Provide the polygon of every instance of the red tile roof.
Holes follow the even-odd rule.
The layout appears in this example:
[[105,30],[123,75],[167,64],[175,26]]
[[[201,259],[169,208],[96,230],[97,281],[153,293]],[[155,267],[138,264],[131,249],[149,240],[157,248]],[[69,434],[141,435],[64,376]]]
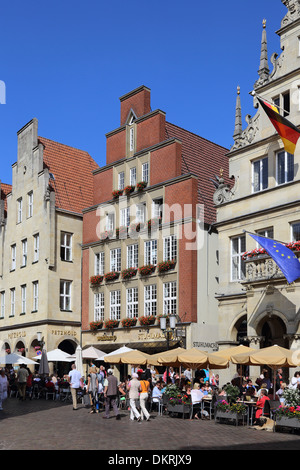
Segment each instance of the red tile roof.
[[166,121],[166,137],[171,139],[175,137],[182,142],[182,174],[192,173],[198,177],[198,204],[204,204],[205,212],[204,217],[206,223],[211,224],[216,221],[216,210],[213,201],[213,195],[216,189],[210,178],[215,179],[215,175],[219,176],[221,167],[224,171],[223,176],[226,182],[228,182],[229,163],[227,155],[228,149],[218,145],[195,134]]
[[5,216],[6,218],[7,206],[7,196],[12,190],[12,185],[6,184],[1,182],[1,200],[4,200],[4,204]]
[[54,180],[51,180],[51,185],[56,194],[56,206],[65,210],[77,213],[81,213],[83,209],[93,204],[93,176],[92,171],[99,167],[97,164],[87,152],[41,137],[38,137],[39,141],[44,145],[44,164],[54,176]]

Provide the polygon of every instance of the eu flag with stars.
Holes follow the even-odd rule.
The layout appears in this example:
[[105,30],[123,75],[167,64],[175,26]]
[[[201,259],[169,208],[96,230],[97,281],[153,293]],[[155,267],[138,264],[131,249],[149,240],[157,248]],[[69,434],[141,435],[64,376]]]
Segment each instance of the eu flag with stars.
[[272,239],[255,235],[250,234],[252,238],[256,240],[265,250],[272,258],[279,267],[289,283],[291,283],[300,277],[300,263],[297,257],[292,250],[288,248],[283,244]]

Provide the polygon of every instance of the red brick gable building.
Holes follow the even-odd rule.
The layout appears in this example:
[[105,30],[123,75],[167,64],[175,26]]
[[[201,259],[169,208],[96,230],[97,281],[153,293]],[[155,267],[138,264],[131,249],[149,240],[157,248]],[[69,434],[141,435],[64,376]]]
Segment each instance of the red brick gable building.
[[[189,249],[188,245],[195,240],[199,216],[198,204],[202,204],[201,219],[205,233],[215,220],[215,211],[212,200],[214,186],[210,180],[223,168],[224,176],[228,176],[227,149],[220,146],[166,121],[166,114],[159,109],[151,111],[149,88],[142,86],[120,98],[121,108],[120,126],[106,135],[107,141],[106,165],[94,171],[94,204],[83,211],[82,323],[83,346],[101,342],[100,349],[115,350],[119,344],[135,345],[148,352],[165,349],[165,342],[160,334],[158,319],[151,329],[149,339],[158,339],[152,344],[142,341],[140,317],[175,313],[180,323],[187,325],[198,322],[199,299],[198,278],[199,266],[199,258],[195,249]],[[104,323],[110,319],[119,322],[111,341],[106,340],[103,328],[96,333],[90,330],[90,323],[97,321]],[[129,330],[122,327],[122,320],[129,317],[136,320],[136,327]],[[162,275],[159,271],[161,262],[167,262],[175,258],[172,268]],[[138,268],[149,264],[154,265],[154,271],[145,277]],[[138,223],[143,229],[135,239],[130,236],[132,226]],[[127,268],[134,268],[137,272],[124,282],[123,273]],[[148,226],[157,217],[159,226],[155,232],[148,233]],[[91,286],[90,279],[96,274],[103,278],[100,284]],[[117,272],[114,280],[104,278],[112,271]],[[137,189],[139,181],[147,185],[142,191]],[[114,198],[116,189],[123,194]],[[131,191],[124,197],[125,190]],[[187,346],[192,341],[187,339]]]

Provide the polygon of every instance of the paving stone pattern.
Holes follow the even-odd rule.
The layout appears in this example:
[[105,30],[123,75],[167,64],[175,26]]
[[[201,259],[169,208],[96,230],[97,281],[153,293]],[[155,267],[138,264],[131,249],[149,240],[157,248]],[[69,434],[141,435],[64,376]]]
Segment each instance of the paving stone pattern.
[[4,410],[0,412],[0,450],[105,450],[110,451],[121,450],[132,451],[136,450],[157,451],[234,450],[300,450],[300,434],[277,432],[258,431],[247,427],[216,423],[213,421],[184,419],[167,415],[158,416],[156,412],[152,412],[150,422],[129,421],[129,410],[121,410],[121,420],[116,421],[111,410],[111,419],[103,419],[103,410],[98,414],[89,414],[89,410],[80,404],[78,410],[74,411],[70,402],[65,402],[40,399],[26,400],[24,403],[13,397],[8,399],[4,403]]

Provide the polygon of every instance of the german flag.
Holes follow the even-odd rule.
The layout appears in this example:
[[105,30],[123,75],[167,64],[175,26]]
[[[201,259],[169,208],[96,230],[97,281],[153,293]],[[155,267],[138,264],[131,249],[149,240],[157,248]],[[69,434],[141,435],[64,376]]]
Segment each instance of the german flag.
[[300,130],[284,117],[279,114],[277,107],[270,104],[257,97],[258,100],[261,106],[264,110],[278,133],[284,145],[284,149],[290,154],[294,154],[296,145],[298,140],[300,136]]

